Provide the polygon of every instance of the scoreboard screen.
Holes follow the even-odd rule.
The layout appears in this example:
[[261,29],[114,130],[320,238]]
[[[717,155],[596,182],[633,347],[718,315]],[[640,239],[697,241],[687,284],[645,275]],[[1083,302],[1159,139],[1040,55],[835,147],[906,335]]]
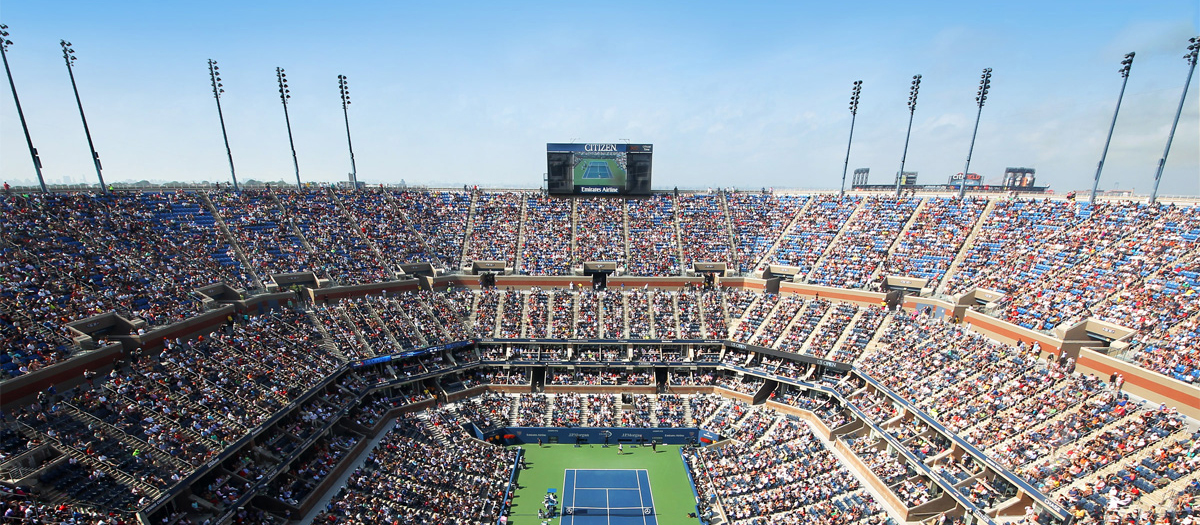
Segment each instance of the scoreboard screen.
[[547,180],[549,193],[557,195],[650,195],[651,189],[652,144],[573,143],[569,144],[549,143],[547,147]]

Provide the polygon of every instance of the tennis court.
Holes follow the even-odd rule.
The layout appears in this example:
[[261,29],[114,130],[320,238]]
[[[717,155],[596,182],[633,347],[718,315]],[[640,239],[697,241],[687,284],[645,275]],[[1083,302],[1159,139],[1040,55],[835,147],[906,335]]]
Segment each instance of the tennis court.
[[582,176],[583,179],[609,179],[613,178],[612,172],[609,167],[608,162],[601,160],[592,160],[587,161],[587,165]]
[[653,508],[653,499],[647,469],[565,469],[564,474],[564,487],[561,505],[563,512],[561,520],[562,525],[658,525]]
[[[614,448],[593,444],[576,447],[570,444],[538,446],[534,444],[525,447],[528,468],[519,473],[520,487],[516,490],[508,523],[512,525],[645,525],[698,525],[700,520],[688,514],[695,511],[695,498],[689,484],[687,471],[678,451],[679,446],[660,445],[656,451],[648,447],[625,447],[624,454],[618,454]],[[564,515],[566,499],[571,490],[565,490],[565,472],[569,470],[587,470],[598,471],[610,469],[646,472],[647,478],[636,482],[632,478],[616,481],[604,488],[642,488],[641,496],[653,510],[652,519],[643,519],[644,515],[624,517],[608,517],[592,514]],[[543,500],[549,490],[556,492],[558,500],[557,512],[553,518],[545,519],[537,515],[538,511],[544,509]],[[586,473],[581,483],[572,486],[587,488],[601,488],[600,484],[589,480]],[[577,502],[572,495],[571,506],[582,506],[583,502]],[[580,481],[578,474],[573,481]]]

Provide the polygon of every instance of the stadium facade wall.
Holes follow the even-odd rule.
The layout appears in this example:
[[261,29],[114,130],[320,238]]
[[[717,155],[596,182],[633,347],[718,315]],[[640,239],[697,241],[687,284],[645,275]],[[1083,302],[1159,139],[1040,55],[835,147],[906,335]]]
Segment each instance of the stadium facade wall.
[[887,506],[899,513],[902,521],[908,522],[910,510],[904,502],[889,489],[885,483],[841,440],[834,440],[833,446],[841,455],[843,460],[862,476],[866,483],[874,489],[874,493],[886,501]]
[[402,293],[419,289],[419,281],[415,279],[404,280],[326,288],[320,289],[308,289],[311,301],[315,304],[324,304],[328,302],[336,302],[343,299],[371,295],[382,295],[388,293]]
[[[853,303],[859,305],[879,305],[884,297],[883,293],[851,290],[790,282],[782,282],[780,286],[780,292],[813,297],[817,296],[828,299]],[[728,278],[722,282],[728,282]]]
[[649,443],[656,439],[661,439],[663,444],[676,445],[685,445],[693,443],[702,443],[711,444],[722,439],[719,434],[701,428],[649,427],[506,427],[486,431],[481,439],[488,441],[497,436],[501,436],[505,445],[535,443],[540,439],[544,443],[556,441],[560,444],[569,444],[576,443],[594,445],[607,443],[614,446],[620,443]]
[[1113,373],[1121,373],[1125,378],[1124,390],[1130,393],[1152,401],[1177,407],[1180,413],[1196,419],[1200,419],[1200,388],[1161,374],[1156,373],[1096,351],[1089,348],[1081,349],[1077,361],[1077,369],[1082,372],[1094,374],[1106,381]]
[[832,439],[832,430],[812,412],[772,400],[768,400],[764,404],[776,412],[796,416],[808,422],[813,430],[824,440],[828,440]]
[[562,393],[569,392],[585,394],[593,393],[620,394],[625,393],[646,395],[656,393],[656,387],[652,385],[640,386],[618,385],[546,385],[543,390],[547,393]]
[[120,343],[113,343],[103,348],[83,353],[72,358],[17,377],[4,382],[1,399],[4,410],[33,400],[38,392],[46,391],[51,385],[56,385],[57,390],[64,391],[82,382],[84,370],[89,370],[105,375],[116,360],[120,359],[126,354]]

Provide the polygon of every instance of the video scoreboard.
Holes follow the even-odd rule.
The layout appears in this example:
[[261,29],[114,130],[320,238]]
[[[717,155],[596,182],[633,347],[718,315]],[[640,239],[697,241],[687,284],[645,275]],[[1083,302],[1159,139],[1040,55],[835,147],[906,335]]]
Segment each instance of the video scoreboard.
[[553,195],[649,195],[651,191],[651,174],[653,146],[648,144],[573,143],[547,143],[547,190]]

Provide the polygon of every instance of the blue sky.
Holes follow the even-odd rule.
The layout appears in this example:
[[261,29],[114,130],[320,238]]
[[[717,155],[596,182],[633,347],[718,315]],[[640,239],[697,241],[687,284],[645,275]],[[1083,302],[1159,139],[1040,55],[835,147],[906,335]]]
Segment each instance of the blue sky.
[[[15,41],[7,56],[48,182],[95,180],[58,41],[71,40],[78,54],[76,78],[107,181],[228,180],[229,172],[207,74],[206,58],[219,60],[227,92],[222,99],[239,180],[295,180],[273,68],[286,67],[293,95],[290,110],[302,177],[307,181],[343,180],[350,169],[336,79],[342,73],[351,79],[351,122],[359,180],[371,183],[539,187],[545,167],[545,142],[653,142],[655,187],[838,188],[851,116],[847,108],[851,82],[865,81],[849,168],[870,167],[873,182],[887,182],[899,167],[908,115],[905,103],[912,74],[924,75],[905,169],[919,171],[922,182],[940,182],[963,169],[975,114],[974,97],[982,67],[994,68],[971,168],[995,182],[1009,165],[1036,168],[1040,182],[1060,191],[1090,188],[1120,87],[1119,61],[1128,50],[1137,54],[1100,187],[1149,191],[1188,68],[1182,57],[1188,38],[1200,33],[1196,1],[1108,2],[794,2],[505,2],[57,2],[4,0],[0,15]],[[1200,195],[1200,78],[1194,78],[1163,178],[1161,194]],[[0,179],[32,183],[34,174],[8,87],[0,100]]]

